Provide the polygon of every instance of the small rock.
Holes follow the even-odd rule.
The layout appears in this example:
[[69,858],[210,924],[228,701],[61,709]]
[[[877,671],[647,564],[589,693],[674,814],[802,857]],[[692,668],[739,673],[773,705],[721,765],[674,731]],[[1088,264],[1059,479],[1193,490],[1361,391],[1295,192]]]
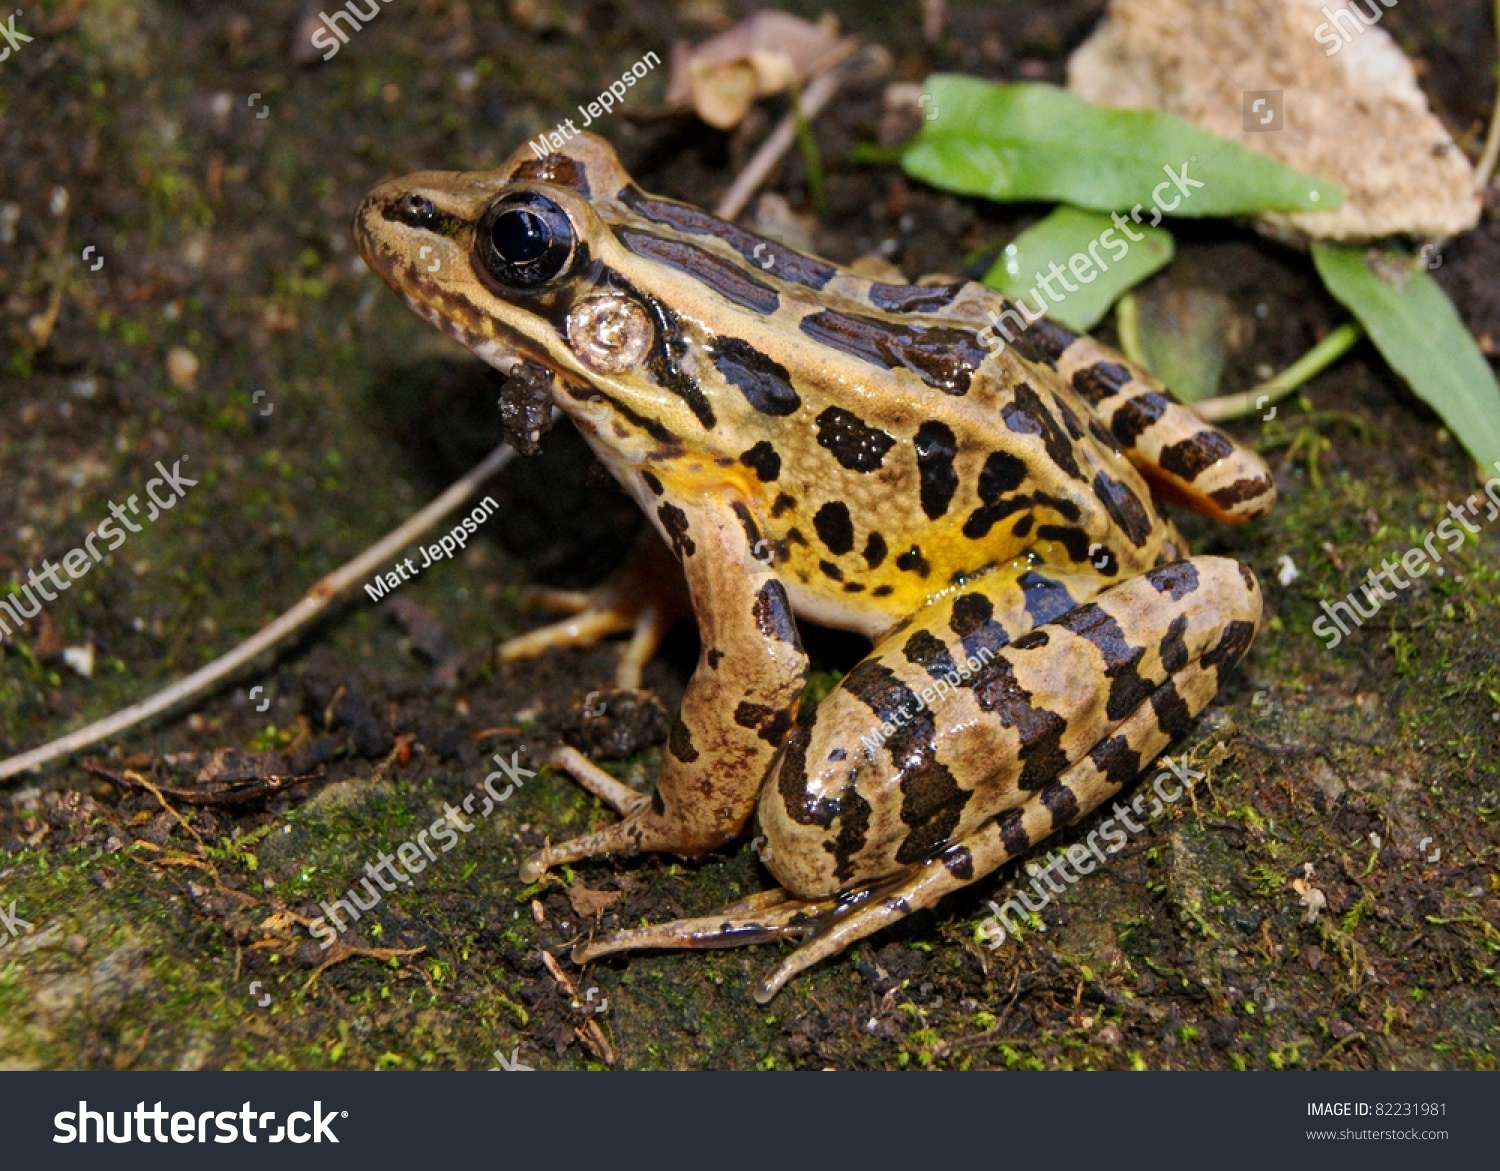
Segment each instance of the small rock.
[[188,391],[194,389],[199,369],[199,361],[193,352],[183,347],[175,346],[169,350],[166,360],[167,373],[172,384],[179,390]]
[[83,678],[92,678],[95,660],[95,653],[92,643],[77,647],[68,647],[63,649],[62,656],[65,663]]

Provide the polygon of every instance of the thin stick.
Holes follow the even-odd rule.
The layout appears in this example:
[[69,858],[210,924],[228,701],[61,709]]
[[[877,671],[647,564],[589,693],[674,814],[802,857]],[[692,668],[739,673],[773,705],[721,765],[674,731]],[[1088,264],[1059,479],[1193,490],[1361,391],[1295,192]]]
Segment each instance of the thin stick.
[[890,69],[890,54],[880,46],[868,46],[853,52],[811,81],[802,92],[792,111],[785,115],[718,203],[713,213],[720,218],[733,220],[742,212],[755,192],[765,181],[795,140],[798,112],[803,119],[811,120],[824,108],[846,82],[867,71],[875,73]]
[[[1485,192],[1500,160],[1500,67],[1496,68],[1497,91],[1486,143],[1479,161],[1476,165],[1476,183],[1481,195]],[[1495,1],[1495,31],[1498,45],[1500,43],[1500,0]]]
[[1189,404],[1193,410],[1205,419],[1213,421],[1229,419],[1252,413],[1264,405],[1262,401],[1275,403],[1290,395],[1310,379],[1323,371],[1352,348],[1365,335],[1358,323],[1348,322],[1331,331],[1325,338],[1285,370],[1266,381],[1246,391]]
[[308,624],[342,594],[431,529],[473,495],[484,481],[504,467],[515,453],[502,444],[434,501],[370,548],[314,584],[300,601],[256,634],[216,660],[143,701],[42,746],[0,762],[0,781],[40,766],[106,739],[177,705],[200,696],[249,661]]

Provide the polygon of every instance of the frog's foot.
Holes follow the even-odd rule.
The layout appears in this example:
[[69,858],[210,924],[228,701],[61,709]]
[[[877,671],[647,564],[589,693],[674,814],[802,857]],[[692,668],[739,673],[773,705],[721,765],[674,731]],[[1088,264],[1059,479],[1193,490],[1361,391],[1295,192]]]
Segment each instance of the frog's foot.
[[575,749],[567,747],[554,750],[548,761],[554,768],[571,776],[579,785],[619,813],[623,819],[594,832],[554,844],[550,842],[522,862],[519,873],[524,883],[535,883],[551,868],[606,854],[619,853],[631,855],[643,852],[667,852],[696,857],[720,846],[733,835],[721,832],[702,838],[665,815],[662,806],[653,807],[653,796],[626,786]]
[[798,899],[778,888],[751,896],[711,916],[683,919],[615,932],[575,946],[571,954],[575,963],[583,964],[613,953],[646,949],[702,949],[725,948],[780,939],[806,937],[839,910],[839,898],[813,900]]
[[632,690],[640,688],[642,671],[673,624],[691,612],[678,567],[654,533],[646,533],[651,544],[642,543],[624,568],[598,591],[532,589],[523,594],[521,603],[568,614],[572,616],[503,642],[499,650],[500,661],[507,662],[539,656],[554,648],[591,646],[615,634],[628,631],[633,635],[623,651],[616,672],[616,687]]
[[[656,650],[665,632],[660,613],[653,605],[641,605],[623,600],[608,588],[583,597],[572,617],[507,640],[500,645],[499,656],[502,663],[537,657],[555,648],[591,646],[610,636],[627,630],[632,632],[632,639],[622,654],[616,670],[615,683],[619,688],[634,690],[640,688],[641,672]],[[559,605],[561,595],[571,602],[577,598],[569,592],[547,592],[523,597],[523,601],[556,609],[570,609],[570,605]]]

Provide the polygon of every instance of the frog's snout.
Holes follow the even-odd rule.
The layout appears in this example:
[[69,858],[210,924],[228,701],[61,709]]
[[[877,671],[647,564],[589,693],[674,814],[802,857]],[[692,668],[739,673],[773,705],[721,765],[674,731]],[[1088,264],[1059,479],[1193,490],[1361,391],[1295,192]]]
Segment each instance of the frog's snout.
[[383,250],[379,245],[378,225],[383,221],[382,209],[386,201],[386,190],[391,184],[383,184],[367,194],[357,207],[352,220],[351,231],[358,252],[367,265],[374,271],[388,280],[390,276],[389,265],[381,261]]

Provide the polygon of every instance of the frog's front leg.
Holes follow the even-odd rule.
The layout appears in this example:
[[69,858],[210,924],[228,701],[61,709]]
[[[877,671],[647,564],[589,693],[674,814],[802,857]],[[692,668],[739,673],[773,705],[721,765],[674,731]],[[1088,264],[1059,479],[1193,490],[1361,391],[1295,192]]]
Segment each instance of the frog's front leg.
[[746,529],[730,502],[710,496],[693,503],[662,502],[659,513],[681,559],[703,643],[699,661],[669,735],[657,786],[650,800],[610,827],[541,850],[522,865],[522,879],[533,882],[552,866],[612,852],[663,851],[695,856],[716,848],[740,833],[751,816],[771,758],[793,725],[808,670],[786,591],[773,572],[753,555]]

